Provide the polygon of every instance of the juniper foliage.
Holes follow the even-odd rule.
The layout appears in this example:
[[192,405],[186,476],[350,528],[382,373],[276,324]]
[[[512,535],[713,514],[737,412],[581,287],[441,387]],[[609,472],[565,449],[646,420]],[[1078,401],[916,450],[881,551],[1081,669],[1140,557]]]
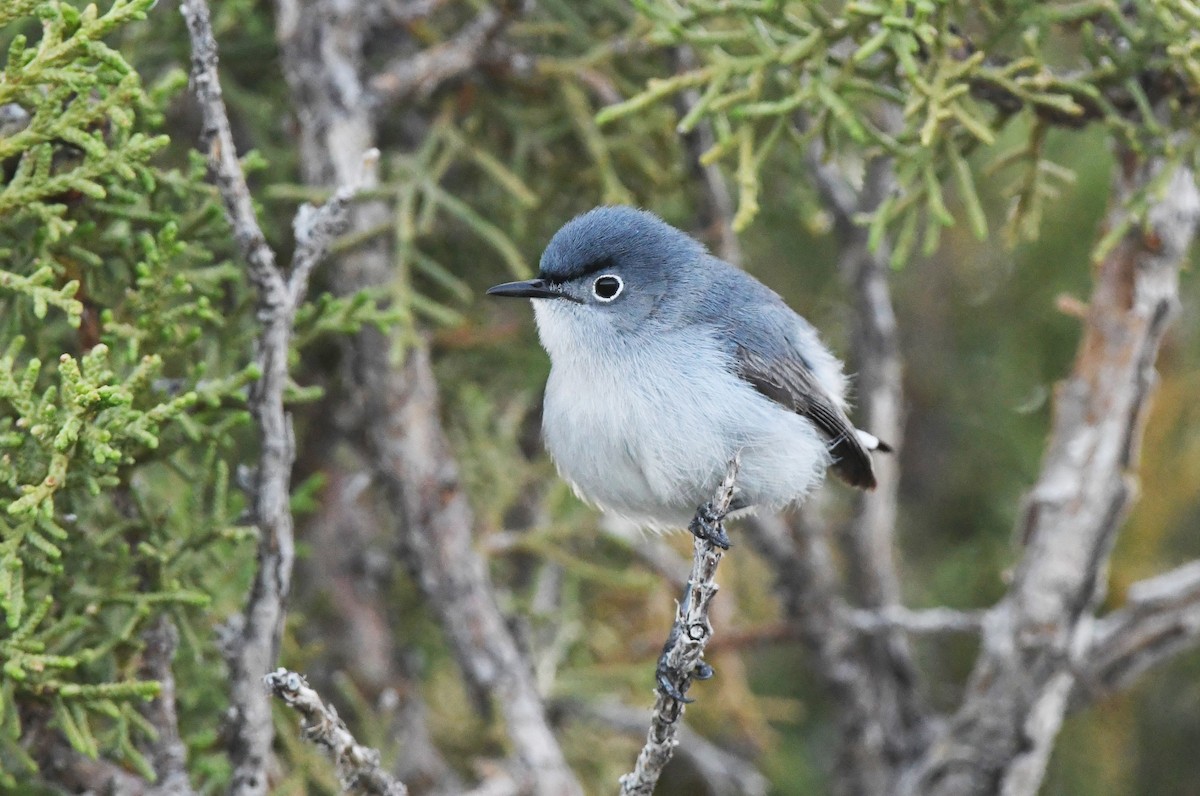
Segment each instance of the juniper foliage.
[[[789,3],[776,0],[641,0],[636,5],[653,26],[646,39],[654,45],[693,48],[700,62],[694,68],[650,79],[637,95],[601,110],[596,119],[602,125],[637,114],[688,89],[699,90],[699,99],[676,125],[681,133],[710,122],[717,140],[702,159],[732,164],[740,194],[735,227],[743,230],[759,212],[760,176],[775,147],[790,141],[804,149],[819,141],[828,157],[888,155],[896,163],[897,189],[870,218],[872,246],[893,235],[892,264],[903,265],[918,244],[927,256],[937,250],[942,230],[964,216],[978,239],[988,236],[988,221],[968,158],[981,151],[983,173],[1012,175],[1002,192],[1011,202],[1005,230],[1011,240],[1036,236],[1046,206],[1074,176],[1045,149],[1050,129],[1075,129],[1100,123],[1116,143],[1142,156],[1164,155],[1170,164],[1196,162],[1199,140],[1193,133],[1200,101],[1200,51],[1195,36],[1200,14],[1190,0],[1062,3],[854,2],[835,12],[820,3]],[[1132,202],[1127,223],[1111,230],[1098,242],[1093,256],[1100,259],[1144,214],[1148,197],[1164,187],[1160,182]],[[1020,128],[1014,143],[997,146],[1010,128]]]
[[[239,603],[253,557],[230,464],[247,458],[245,389],[258,373],[251,359],[254,319],[240,269],[230,262],[227,224],[198,157],[182,169],[162,166],[164,106],[185,85],[181,71],[168,72],[151,90],[106,38],[145,16],[154,0],[116,0],[105,10],[62,2],[8,3],[0,11],[0,35],[8,44],[0,90],[0,260],[0,661],[0,787],[12,787],[37,767],[21,737],[46,726],[57,728],[77,751],[92,757],[104,754],[154,778],[138,746],[155,732],[137,710],[159,687],[141,676],[143,631],[166,612],[185,638],[182,665],[197,687],[183,708],[223,691],[211,624]],[[388,318],[368,296],[357,295],[308,307],[302,330],[305,340]]]

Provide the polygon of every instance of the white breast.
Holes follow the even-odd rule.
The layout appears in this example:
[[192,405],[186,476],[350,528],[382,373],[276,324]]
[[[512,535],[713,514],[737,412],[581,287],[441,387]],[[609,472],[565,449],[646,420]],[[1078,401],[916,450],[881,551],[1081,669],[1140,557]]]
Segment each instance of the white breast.
[[732,373],[726,358],[712,340],[687,329],[612,345],[582,345],[575,333],[579,325],[566,314],[578,309],[534,301],[541,338],[553,361],[546,393],[543,424],[545,442],[560,471],[582,497],[604,509],[651,527],[684,527],[699,505],[710,498],[735,453],[740,452],[739,496],[745,504],[778,507],[802,497],[821,476],[830,459],[824,442],[810,422],[764,397]]

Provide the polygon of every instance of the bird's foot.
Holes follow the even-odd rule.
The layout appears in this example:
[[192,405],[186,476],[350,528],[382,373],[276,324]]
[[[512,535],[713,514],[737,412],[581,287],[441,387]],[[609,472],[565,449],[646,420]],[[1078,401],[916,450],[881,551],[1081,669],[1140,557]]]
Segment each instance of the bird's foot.
[[[656,680],[659,692],[686,705],[695,701],[684,695],[680,688],[676,686],[675,681],[680,672],[669,664],[668,660],[670,645],[668,645],[659,659],[656,669]],[[713,667],[701,660],[696,665],[691,674],[693,678],[700,681],[711,679],[715,673]]]
[[689,531],[696,537],[722,549],[729,550],[731,542],[723,526],[724,514],[716,511],[711,501],[699,507],[689,526]]

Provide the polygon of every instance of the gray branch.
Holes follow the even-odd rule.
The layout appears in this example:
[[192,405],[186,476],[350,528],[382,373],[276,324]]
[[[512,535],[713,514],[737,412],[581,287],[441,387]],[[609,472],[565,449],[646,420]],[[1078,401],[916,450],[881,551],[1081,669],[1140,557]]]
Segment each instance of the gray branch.
[[962,633],[969,634],[981,632],[984,615],[983,611],[962,611],[943,607],[915,610],[897,604],[873,610],[853,609],[849,611],[848,618],[851,624],[861,632],[871,634],[892,630],[899,630],[912,635],[932,635]]
[[482,9],[473,20],[448,41],[418,52],[408,57],[394,59],[369,81],[372,102],[379,103],[397,102],[410,96],[427,97],[443,84],[472,70],[486,57],[495,38],[504,30],[511,18],[510,13],[488,6]]
[[[718,588],[714,579],[722,554],[722,549],[700,534],[695,534],[694,556],[684,601],[679,608],[662,657],[656,700],[646,741],[636,760],[633,771],[621,777],[621,795],[626,796],[649,796],[674,752],[684,711],[686,693],[702,667],[704,650],[713,632],[708,611]],[[711,522],[720,529],[732,500],[738,465],[736,457],[712,500],[698,510],[692,525],[703,527]],[[670,689],[664,687],[664,681],[670,685]]]
[[160,682],[160,693],[140,710],[158,733],[149,743],[147,757],[154,769],[156,782],[146,790],[153,796],[191,796],[194,792],[189,780],[187,770],[187,749],[180,736],[176,706],[175,680],[172,665],[179,639],[178,630],[166,614],[161,614],[142,635],[144,646],[140,675],[145,679]]
[[1136,583],[1130,587],[1123,607],[1096,621],[1088,648],[1081,655],[1082,659],[1077,668],[1078,685],[1072,700],[1073,707],[1126,688],[1151,668],[1200,643],[1200,561],[1193,561],[1176,569]]
[[[678,726],[678,743],[675,755],[676,765],[687,764],[703,781],[707,789],[715,796],[764,796],[768,793],[770,784],[766,777],[749,761],[718,746],[681,722]],[[597,722],[628,735],[645,735],[645,719],[643,710],[616,702],[604,702],[592,704],[572,703],[563,707],[579,713],[582,718]]]
[[[566,763],[531,670],[501,612],[485,562],[473,544],[474,519],[439,414],[438,394],[426,343],[421,338],[399,357],[390,340],[377,329],[365,328],[345,347],[347,392],[338,403],[355,411],[348,424],[351,441],[361,448],[400,528],[397,546],[436,617],[471,692],[482,705],[497,703],[512,743],[517,777],[526,790],[547,796],[577,795],[583,791]],[[363,81],[366,3],[277,0],[279,24],[277,34],[300,125],[301,154],[307,183],[321,185],[343,181],[349,167],[344,151],[375,142],[377,97]],[[391,283],[394,278],[389,251],[378,239],[338,258],[332,277],[336,290],[344,294]],[[417,60],[411,74],[425,76],[416,82],[430,91],[429,75],[445,81],[470,66],[456,56],[432,69],[428,60]],[[389,209],[383,202],[362,202],[353,209],[353,229],[376,228],[389,222]],[[445,47],[480,41],[474,33],[492,36],[499,32],[497,12],[486,11]],[[383,90],[383,97],[398,98],[407,83]]]
[[408,789],[381,767],[379,752],[358,743],[332,705],[327,705],[301,674],[281,668],[264,676],[263,683],[271,694],[281,699],[302,716],[302,733],[307,740],[327,750],[334,762],[340,785],[344,792],[374,796],[407,796]]
[[368,380],[359,384],[375,421],[365,430],[367,447],[388,501],[402,518],[402,549],[410,570],[430,604],[471,689],[482,699],[494,698],[499,705],[525,777],[532,781],[534,792],[548,796],[583,792],[566,763],[556,737],[546,718],[545,708],[528,661],[522,654],[500,610],[484,560],[474,548],[472,534],[474,519],[438,415],[438,394],[427,349],[422,345],[411,350],[401,372],[386,368],[387,344],[365,345],[357,354],[369,362],[381,357],[380,369],[360,374]]
[[[1040,476],[1027,497],[1017,534],[1026,547],[1007,596],[985,617],[981,652],[960,708],[898,788],[899,792],[934,796],[986,792],[1024,796],[1038,791],[1054,741],[1079,681],[1076,662],[1094,641],[1092,614],[1105,593],[1108,561],[1116,534],[1131,500],[1141,431],[1155,377],[1154,360],[1177,299],[1179,268],[1194,236],[1200,212],[1200,192],[1189,169],[1179,168],[1145,217],[1097,267],[1096,279],[1073,372],[1058,390],[1051,435]],[[1116,166],[1108,229],[1125,222],[1129,197],[1146,188],[1164,166],[1125,153]],[[1155,609],[1143,617],[1138,632],[1128,628],[1140,605],[1135,601],[1113,621],[1101,624],[1111,643],[1153,630],[1148,617],[1168,617],[1172,610]]]
[[909,615],[900,604],[900,584],[895,557],[895,533],[899,479],[898,456],[903,434],[902,370],[896,321],[888,283],[889,248],[886,243],[873,250],[869,246],[867,228],[857,221],[861,215],[872,213],[894,188],[893,163],[888,156],[873,158],[865,164],[861,187],[854,186],[837,163],[827,162],[818,144],[806,154],[816,190],[833,221],[840,248],[839,269],[852,290],[854,309],[854,363],[862,426],[892,446],[897,453],[873,456],[878,485],[876,490],[858,495],[855,515],[846,536],[849,567],[858,599],[868,612],[847,614],[845,621],[871,631],[858,647],[831,645],[843,655],[855,656],[857,665],[836,667],[843,674],[854,672],[863,679],[855,689],[839,692],[853,697],[843,705],[840,771],[845,771],[850,793],[882,793],[894,778],[895,761],[915,757],[929,740],[932,718],[920,692],[918,671],[903,622],[883,620]]
[[279,268],[254,213],[252,199],[233,142],[230,125],[219,82],[217,50],[206,3],[202,0],[184,0],[182,7],[192,46],[191,87],[204,119],[201,144],[256,292],[257,316],[260,326],[254,356],[262,374],[250,391],[249,406],[259,432],[260,450],[251,498],[252,514],[259,531],[258,565],[242,622],[230,645],[231,709],[228,743],[234,768],[229,792],[237,794],[266,794],[266,769],[273,736],[269,704],[259,682],[277,660],[294,558],[293,521],[289,505],[291,469],[295,458],[294,431],[282,400],[288,377],[288,358],[296,311],[303,298],[310,271],[322,257],[345,218],[347,206],[357,187],[342,188],[320,209],[302,208],[295,219],[297,246],[290,277]]

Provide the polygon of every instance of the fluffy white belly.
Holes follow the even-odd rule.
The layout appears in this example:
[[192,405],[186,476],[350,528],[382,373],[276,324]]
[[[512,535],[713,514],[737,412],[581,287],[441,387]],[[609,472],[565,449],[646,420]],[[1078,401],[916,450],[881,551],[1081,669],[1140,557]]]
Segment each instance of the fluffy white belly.
[[585,500],[650,528],[684,528],[698,506],[711,497],[736,452],[742,456],[736,498],[745,506],[777,508],[803,497],[821,477],[830,460],[825,443],[811,422],[767,399],[730,372],[716,349],[689,341],[688,349],[698,353],[686,360],[669,354],[674,347],[668,339],[662,345],[641,347],[618,357],[577,359],[554,364],[547,387],[543,422],[545,442],[561,473]]

